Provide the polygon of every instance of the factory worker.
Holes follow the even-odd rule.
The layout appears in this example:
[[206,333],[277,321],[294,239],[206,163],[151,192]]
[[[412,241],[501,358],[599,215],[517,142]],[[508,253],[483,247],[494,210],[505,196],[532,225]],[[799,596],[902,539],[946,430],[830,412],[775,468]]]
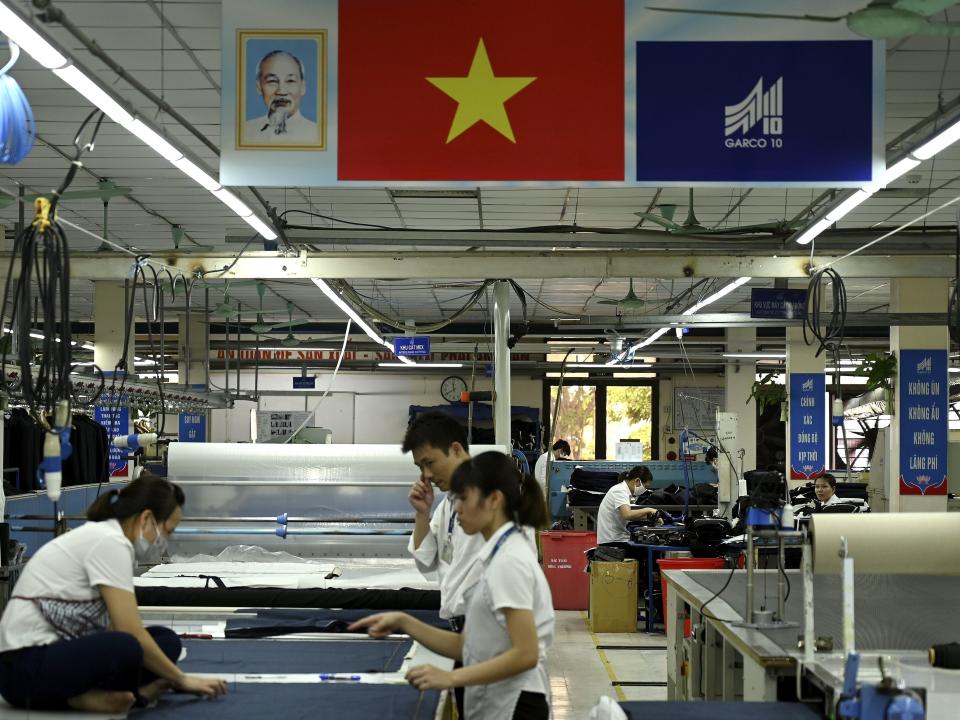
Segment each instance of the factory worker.
[[718,459],[719,455],[718,451],[716,447],[711,446],[707,451],[705,455],[705,463],[715,468],[718,467]]
[[841,499],[836,494],[836,478],[830,473],[825,473],[815,480],[814,488],[817,500],[821,507],[841,503]]
[[534,477],[541,486],[545,494],[545,496],[548,492],[547,471],[548,462],[551,455],[554,460],[568,460],[571,456],[572,451],[569,442],[563,439],[559,439],[551,447],[551,453],[543,453],[536,462],[534,468]]
[[648,467],[638,465],[620,476],[622,481],[609,489],[599,507],[597,518],[597,544],[605,544],[627,542],[631,539],[626,525],[632,521],[649,520],[656,516],[657,510],[653,508],[633,508],[632,501],[638,490],[649,490],[653,482],[652,474]]
[[123,489],[102,495],[86,510],[89,522],[43,545],[26,565],[0,621],[0,695],[14,707],[32,710],[60,710],[69,708],[100,713],[124,713],[134,705],[144,706],[169,688],[211,698],[225,693],[224,681],[187,676],[176,667],[182,645],[174,632],[164,627],[143,627],[134,593],[133,576],[135,562],[157,562],[181,518],[184,496],[180,487],[146,472]]
[[554,635],[554,613],[549,588],[535,553],[521,531],[524,526],[538,528],[547,525],[547,507],[535,479],[520,475],[509,458],[498,452],[486,452],[462,464],[453,474],[452,489],[456,496],[456,510],[463,532],[483,542],[479,555],[482,572],[478,581],[467,593],[466,624],[462,635],[432,627],[400,612],[372,615],[353,624],[351,630],[365,629],[373,637],[385,637],[394,632],[404,633],[440,655],[462,660],[463,667],[448,672],[429,665],[413,667],[406,679],[419,690],[465,686],[465,720],[548,720],[550,682],[544,663]]

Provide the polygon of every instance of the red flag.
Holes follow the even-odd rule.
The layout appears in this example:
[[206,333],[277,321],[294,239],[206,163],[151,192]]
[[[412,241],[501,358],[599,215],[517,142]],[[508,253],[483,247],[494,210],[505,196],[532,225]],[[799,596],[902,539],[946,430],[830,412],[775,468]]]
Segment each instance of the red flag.
[[338,174],[340,180],[535,181],[620,181],[624,180],[624,3],[620,0],[341,0],[339,7]]

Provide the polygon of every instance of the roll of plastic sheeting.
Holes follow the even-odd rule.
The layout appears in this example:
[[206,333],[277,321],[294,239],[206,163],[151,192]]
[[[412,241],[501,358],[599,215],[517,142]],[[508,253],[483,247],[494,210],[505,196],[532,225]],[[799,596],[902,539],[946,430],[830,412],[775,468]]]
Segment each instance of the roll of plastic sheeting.
[[855,574],[960,575],[960,513],[878,513],[874,514],[816,514],[812,516],[811,527],[814,573],[839,575],[841,568],[840,548],[842,538],[846,538],[849,555],[853,558]]
[[[349,445],[343,444],[297,445],[213,443],[175,443],[170,445],[168,457],[168,474],[172,480],[291,480],[312,482],[349,481],[358,483],[384,481],[412,482],[416,477],[411,455],[402,453],[399,445]],[[494,450],[507,453],[507,448],[493,446],[475,446],[472,450],[473,454]]]

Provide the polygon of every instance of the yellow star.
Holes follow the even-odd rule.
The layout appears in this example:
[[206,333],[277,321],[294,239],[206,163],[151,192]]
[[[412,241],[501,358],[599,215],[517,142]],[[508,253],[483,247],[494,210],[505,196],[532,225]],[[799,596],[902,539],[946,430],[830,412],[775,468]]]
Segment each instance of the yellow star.
[[516,142],[504,103],[536,79],[536,77],[495,77],[484,44],[481,37],[467,77],[427,77],[429,82],[458,102],[458,107],[446,141],[448,143],[478,122],[483,121],[512,142]]

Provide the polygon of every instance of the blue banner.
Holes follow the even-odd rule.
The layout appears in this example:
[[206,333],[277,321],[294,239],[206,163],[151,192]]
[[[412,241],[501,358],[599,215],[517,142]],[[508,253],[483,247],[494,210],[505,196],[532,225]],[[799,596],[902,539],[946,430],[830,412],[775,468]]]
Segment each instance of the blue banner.
[[201,412],[197,413],[179,413],[179,432],[178,436],[180,442],[206,442],[207,426],[207,422],[206,413]]
[[399,357],[428,357],[431,353],[430,336],[400,336],[394,338],[394,354]]
[[129,450],[114,448],[112,440],[118,436],[127,436],[130,432],[129,410],[126,396],[121,397],[119,402],[105,395],[100,398],[104,402],[95,406],[94,411],[94,420],[105,428],[108,436],[109,456],[109,477],[128,477],[128,463],[126,459]]
[[806,315],[807,290],[802,289],[793,290],[787,289],[764,288],[751,288],[751,318],[780,319],[803,319]]
[[643,183],[792,184],[860,184],[873,180],[875,142],[882,118],[875,116],[874,43],[866,40],[790,41],[641,41],[636,43],[636,180]]
[[296,376],[292,378],[292,383],[293,389],[316,389],[316,376]]
[[900,494],[905,495],[947,495],[948,397],[948,359],[946,350],[901,350],[898,367],[899,391],[897,412],[900,420]]
[[826,468],[826,451],[827,443],[825,374],[805,373],[790,373],[788,389],[789,414],[790,451],[789,466],[791,480],[812,480],[823,474]]

